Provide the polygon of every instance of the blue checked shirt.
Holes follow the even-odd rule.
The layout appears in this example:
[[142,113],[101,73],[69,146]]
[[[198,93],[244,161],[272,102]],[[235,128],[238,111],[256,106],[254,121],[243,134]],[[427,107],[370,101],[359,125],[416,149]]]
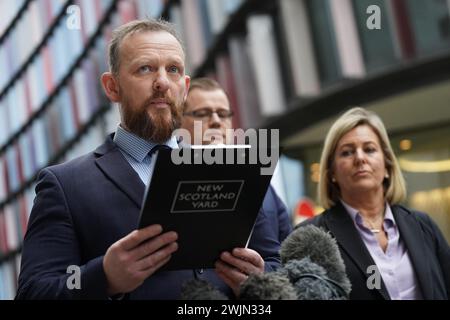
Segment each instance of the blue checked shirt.
[[[119,125],[116,131],[113,139],[119,148],[120,151],[131,166],[139,176],[143,183],[148,186],[150,179],[152,175],[156,157],[152,157],[149,153],[157,144],[151,141],[148,141],[141,138],[132,133],[128,132]],[[178,148],[177,138],[173,136],[163,144],[173,149]]]

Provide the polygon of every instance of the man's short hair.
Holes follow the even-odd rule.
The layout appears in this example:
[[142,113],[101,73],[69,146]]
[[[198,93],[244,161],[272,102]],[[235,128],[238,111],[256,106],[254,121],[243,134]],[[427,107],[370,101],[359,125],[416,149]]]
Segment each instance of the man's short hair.
[[[222,90],[224,92],[228,100],[228,97],[223,87],[215,80],[211,78],[203,77],[198,77],[200,78],[191,79],[188,94],[192,92],[192,91],[196,89],[206,91]],[[185,102],[183,105],[183,110],[186,111],[187,107],[187,98]]]
[[213,79],[205,77],[199,77],[201,78],[196,78],[191,80],[190,85],[189,92],[194,91],[192,90],[198,89],[206,91],[221,90],[225,91],[224,90],[220,84],[218,82]]
[[109,47],[109,64],[110,70],[114,75],[118,74],[120,66],[120,49],[123,39],[129,35],[133,34],[137,32],[150,31],[156,32],[160,31],[164,31],[170,34],[175,37],[180,44],[184,53],[184,47],[182,42],[173,24],[167,21],[160,19],[143,19],[141,20],[135,20],[125,24],[115,29],[113,32]]

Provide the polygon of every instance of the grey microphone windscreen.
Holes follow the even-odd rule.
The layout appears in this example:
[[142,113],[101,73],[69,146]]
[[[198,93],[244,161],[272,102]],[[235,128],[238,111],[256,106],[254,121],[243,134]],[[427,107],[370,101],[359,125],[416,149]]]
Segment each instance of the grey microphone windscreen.
[[297,300],[297,296],[296,291],[287,277],[276,272],[270,272],[265,274],[255,275],[251,275],[240,285],[240,294],[239,298],[242,300]]
[[292,260],[301,260],[306,257],[310,258],[311,262],[315,263],[324,268],[328,277],[332,280],[336,281],[344,290],[348,295],[351,290],[351,284],[346,274],[345,265],[343,261],[336,241],[330,234],[315,226],[311,225],[296,228],[283,242],[280,250],[280,254],[283,265]]
[[181,300],[230,300],[226,296],[208,282],[203,280],[190,280],[183,284],[181,292]]

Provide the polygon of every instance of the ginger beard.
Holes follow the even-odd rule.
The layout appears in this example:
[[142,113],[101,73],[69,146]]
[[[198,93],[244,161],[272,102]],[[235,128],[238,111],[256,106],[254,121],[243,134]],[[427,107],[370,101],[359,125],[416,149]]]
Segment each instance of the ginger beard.
[[[144,101],[137,109],[132,107],[130,102],[126,95],[123,96],[122,107],[123,122],[128,130],[140,137],[146,140],[150,140],[157,143],[162,144],[171,138],[172,132],[180,126],[181,120],[181,104],[179,104],[167,97],[162,93],[155,93]],[[155,99],[160,99],[164,98],[169,106],[168,108],[157,108],[153,106],[151,102]]]

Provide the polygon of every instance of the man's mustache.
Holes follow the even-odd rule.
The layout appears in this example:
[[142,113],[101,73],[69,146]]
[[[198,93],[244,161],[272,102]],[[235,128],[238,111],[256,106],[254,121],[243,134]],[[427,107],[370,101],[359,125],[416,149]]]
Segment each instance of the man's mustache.
[[149,107],[154,99],[163,99],[171,108],[171,109],[175,108],[175,101],[171,98],[167,96],[164,94],[153,94],[153,95],[149,97],[145,100],[143,104],[145,107]]

